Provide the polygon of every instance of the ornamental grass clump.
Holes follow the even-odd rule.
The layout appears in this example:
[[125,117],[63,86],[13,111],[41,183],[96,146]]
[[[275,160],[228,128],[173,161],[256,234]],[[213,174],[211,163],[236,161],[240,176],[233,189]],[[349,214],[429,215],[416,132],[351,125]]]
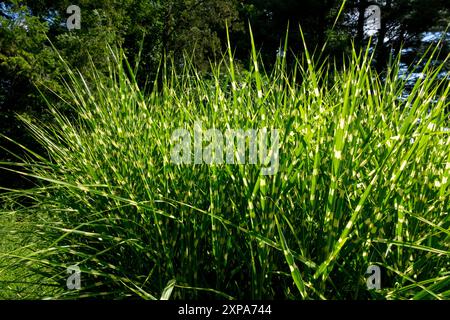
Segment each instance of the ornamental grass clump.
[[[433,65],[433,49],[421,61],[426,77],[418,79],[406,98],[402,98],[408,80],[399,76],[399,62],[394,62],[382,77],[373,70],[371,50],[354,51],[341,67],[307,52],[287,63],[288,55],[280,55],[272,72],[265,72],[253,45],[251,66],[246,74],[236,67],[231,49],[218,64],[212,64],[209,77],[199,74],[187,58],[181,71],[162,71],[160,85],[147,95],[136,83],[136,73],[119,50],[111,50],[108,75],[101,74],[93,65],[90,75],[82,75],[67,65],[68,78],[64,82],[66,91],[59,97],[71,112],[62,112],[59,106],[48,105],[54,119],[50,125],[20,116],[47,153],[39,155],[28,149],[28,156],[2,166],[38,181],[33,189],[11,190],[1,195],[4,205],[1,215],[28,217],[19,223],[24,234],[40,234],[18,250],[1,250],[3,272],[12,265],[22,264],[53,288],[50,298],[92,297],[157,299],[161,298],[294,299],[450,299],[449,246],[449,199],[450,151],[448,79],[440,77],[445,63]],[[171,161],[174,131],[182,128],[193,135],[195,121],[221,132],[231,129],[278,129],[278,169],[274,174],[262,175],[263,163],[221,163],[177,164]],[[373,265],[381,267],[381,289],[368,291],[365,271]],[[68,266],[78,266],[81,271],[81,290],[69,290],[66,286]],[[20,205],[20,199],[27,199],[28,205]],[[203,140],[203,151],[209,144]]]

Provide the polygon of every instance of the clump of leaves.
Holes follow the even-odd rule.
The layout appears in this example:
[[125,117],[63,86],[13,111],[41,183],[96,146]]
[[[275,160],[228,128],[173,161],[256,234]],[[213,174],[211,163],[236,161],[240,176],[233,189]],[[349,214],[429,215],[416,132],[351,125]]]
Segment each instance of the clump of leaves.
[[[29,157],[16,161],[14,170],[42,182],[33,189],[9,192],[1,196],[9,203],[19,196],[31,199],[32,205],[2,210],[1,216],[12,212],[34,217],[27,230],[41,234],[41,240],[28,245],[40,247],[16,258],[19,262],[28,261],[45,277],[62,289],[51,297],[139,297],[147,299],[166,298],[201,298],[364,299],[368,298],[397,299],[449,299],[449,215],[450,135],[448,129],[448,86],[438,91],[447,81],[438,77],[444,65],[432,65],[432,52],[423,72],[427,76],[418,80],[407,98],[401,98],[408,80],[398,77],[398,62],[392,65],[382,80],[373,69],[370,50],[354,51],[342,69],[305,51],[304,55],[295,59],[295,68],[287,72],[286,55],[279,55],[273,72],[265,73],[254,46],[249,73],[235,73],[233,52],[211,67],[211,79],[202,78],[187,58],[182,72],[163,72],[162,86],[146,97],[135,81],[136,72],[118,50],[111,50],[108,77],[102,77],[93,66],[89,79],[67,66],[66,96],[63,100],[77,115],[71,120],[50,105],[54,120],[50,126],[22,117],[36,139],[48,153],[45,157],[29,151]],[[275,128],[280,131],[279,168],[275,175],[261,175],[262,166],[253,164],[177,165],[171,162],[172,133],[181,127],[192,133],[195,121],[202,121],[205,128],[215,128],[223,132],[228,128],[250,129]],[[367,291],[365,273],[370,265],[382,266],[382,290]],[[74,292],[66,289],[67,269],[72,264],[81,268],[82,290]],[[2,256],[13,257],[13,253],[3,252]]]

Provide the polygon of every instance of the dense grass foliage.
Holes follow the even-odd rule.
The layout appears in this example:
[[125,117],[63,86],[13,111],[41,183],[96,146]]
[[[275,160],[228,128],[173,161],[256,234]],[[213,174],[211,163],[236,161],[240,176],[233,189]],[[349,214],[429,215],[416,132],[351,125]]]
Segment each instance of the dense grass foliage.
[[[235,71],[231,50],[221,62],[212,66],[210,77],[201,77],[187,60],[181,73],[163,71],[162,85],[147,96],[136,84],[134,71],[119,52],[111,50],[109,75],[105,78],[92,68],[93,83],[68,66],[67,94],[60,98],[74,111],[71,119],[51,106],[54,122],[48,125],[21,117],[48,154],[42,156],[29,151],[29,158],[17,160],[12,169],[41,182],[31,190],[9,192],[2,195],[4,206],[1,216],[24,218],[4,230],[8,235],[20,226],[22,233],[39,235],[26,243],[18,253],[13,250],[0,250],[1,260],[28,267],[58,289],[49,294],[55,298],[104,296],[111,298],[140,297],[148,299],[179,298],[384,299],[450,299],[449,246],[450,146],[448,88],[440,77],[442,65],[433,65],[430,58],[423,61],[425,78],[419,79],[407,98],[402,97],[407,79],[399,79],[397,62],[380,78],[373,69],[369,51],[353,54],[342,69],[308,54],[296,59],[294,69],[286,72],[286,58],[279,57],[274,72],[266,74],[253,47],[251,70],[246,73]],[[261,165],[208,164],[176,165],[171,162],[171,135],[178,127],[193,131],[194,121],[202,121],[204,128],[215,128],[223,132],[228,128],[254,129],[275,128],[280,131],[279,170],[275,175],[261,175]],[[382,267],[382,289],[377,291],[367,291],[365,273],[370,264]],[[71,264],[81,267],[82,290],[73,292],[66,289],[67,269]],[[0,276],[12,265],[3,263]]]

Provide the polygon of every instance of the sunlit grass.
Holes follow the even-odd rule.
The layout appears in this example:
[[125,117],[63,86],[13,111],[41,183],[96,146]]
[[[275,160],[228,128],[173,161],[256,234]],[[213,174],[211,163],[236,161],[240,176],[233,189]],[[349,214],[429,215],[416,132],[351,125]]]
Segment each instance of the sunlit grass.
[[[352,54],[342,69],[307,53],[295,60],[294,72],[287,73],[286,58],[279,58],[272,74],[264,72],[253,47],[251,70],[245,74],[235,69],[231,49],[220,63],[213,65],[209,79],[198,74],[187,58],[182,72],[163,72],[163,85],[146,96],[136,84],[133,71],[120,52],[111,50],[109,75],[105,77],[93,68],[89,80],[68,67],[67,91],[61,98],[77,115],[70,120],[55,107],[49,106],[55,120],[50,126],[25,117],[21,117],[48,154],[42,156],[29,152],[28,159],[18,159],[14,169],[41,182],[32,190],[7,193],[1,197],[8,204],[0,215],[23,215],[27,217],[26,232],[40,235],[38,242],[28,241],[30,251],[17,255],[7,250],[0,251],[1,259],[12,259],[20,264],[30,260],[40,275],[60,288],[54,298],[103,296],[111,298],[139,297],[149,299],[157,298],[176,281],[170,298],[200,298],[359,299],[376,298],[402,299],[417,298],[448,299],[450,295],[449,254],[449,216],[450,134],[444,128],[449,126],[448,85],[437,77],[444,65],[432,66],[432,51],[423,72],[427,77],[419,80],[406,100],[400,99],[407,81],[398,77],[398,63],[394,63],[382,80],[373,69],[369,50]],[[275,176],[263,176],[260,165],[176,165],[170,162],[171,134],[178,128],[192,129],[196,120],[201,120],[206,128],[280,129],[280,168]],[[367,291],[365,273],[370,264],[382,266],[382,290]],[[66,290],[68,265],[79,265],[82,271],[82,291]],[[29,199],[32,205],[20,207],[14,200],[17,195]],[[17,224],[10,224],[7,231],[13,231]]]

